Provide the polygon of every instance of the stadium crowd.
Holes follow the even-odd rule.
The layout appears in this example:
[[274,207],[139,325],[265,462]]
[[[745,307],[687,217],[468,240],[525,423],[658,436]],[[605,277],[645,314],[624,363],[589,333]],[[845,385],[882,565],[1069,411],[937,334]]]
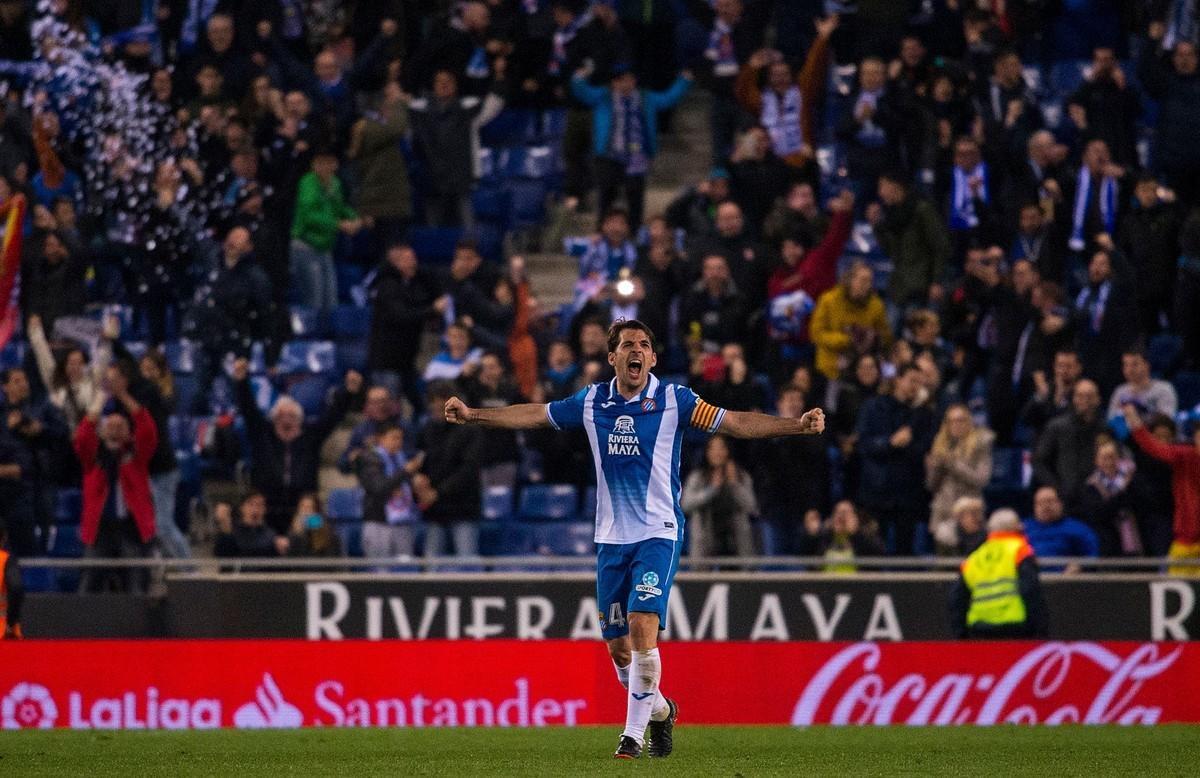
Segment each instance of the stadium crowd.
[[[581,433],[488,431],[445,424],[440,408],[455,393],[480,406],[552,401],[608,377],[607,328],[615,318],[640,318],[654,329],[662,379],[688,383],[715,406],[793,416],[820,404],[832,421],[826,435],[746,444],[718,437],[689,446],[683,498],[693,556],[766,553],[825,556],[828,570],[853,570],[856,555],[970,552],[983,541],[986,510],[1017,508],[1039,556],[1200,556],[1200,174],[1198,12],[1193,2],[926,0],[492,0],[453,3],[427,0],[0,0],[0,203],[28,202],[25,218],[4,239],[21,242],[18,322],[1,355],[0,510],[15,555],[190,556],[196,539],[220,556],[462,554],[591,549],[586,520],[594,474]],[[659,142],[694,87],[706,94],[712,157],[663,213],[645,213]],[[553,211],[596,213],[596,232],[565,241],[578,273],[570,304],[544,310],[512,235],[537,233]],[[79,585],[88,590],[138,584],[90,574]]]

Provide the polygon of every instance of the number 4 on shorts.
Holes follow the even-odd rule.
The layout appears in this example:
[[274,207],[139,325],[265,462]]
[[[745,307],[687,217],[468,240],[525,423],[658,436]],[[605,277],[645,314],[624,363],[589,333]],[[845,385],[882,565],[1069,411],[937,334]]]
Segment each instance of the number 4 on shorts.
[[625,620],[620,602],[614,602],[610,605],[610,609],[608,617],[608,622],[610,626],[625,626]]

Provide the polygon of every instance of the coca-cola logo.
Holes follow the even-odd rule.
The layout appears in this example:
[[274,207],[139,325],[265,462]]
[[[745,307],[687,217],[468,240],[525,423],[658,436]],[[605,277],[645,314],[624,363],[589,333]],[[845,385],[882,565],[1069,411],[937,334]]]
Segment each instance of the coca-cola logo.
[[836,653],[816,672],[793,707],[792,725],[831,724],[894,724],[925,725],[1014,723],[1156,724],[1162,716],[1162,707],[1138,704],[1138,695],[1146,682],[1165,672],[1181,655],[1184,646],[1138,645],[1125,656],[1092,642],[1049,642],[1031,646],[1027,652],[1000,672],[927,674],[889,672],[882,662],[884,652],[878,643],[855,643]]

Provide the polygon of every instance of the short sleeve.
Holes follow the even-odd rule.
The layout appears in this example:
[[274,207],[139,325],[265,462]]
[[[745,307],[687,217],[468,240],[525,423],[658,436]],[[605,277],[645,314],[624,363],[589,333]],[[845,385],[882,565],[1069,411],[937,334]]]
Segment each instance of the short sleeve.
[[583,414],[585,399],[591,387],[585,387],[574,394],[561,400],[551,402],[546,404],[547,419],[553,428],[558,430],[581,427],[583,423]]
[[717,432],[724,418],[726,411],[706,402],[688,387],[678,386],[676,390],[680,418],[688,417],[690,426],[711,434]]

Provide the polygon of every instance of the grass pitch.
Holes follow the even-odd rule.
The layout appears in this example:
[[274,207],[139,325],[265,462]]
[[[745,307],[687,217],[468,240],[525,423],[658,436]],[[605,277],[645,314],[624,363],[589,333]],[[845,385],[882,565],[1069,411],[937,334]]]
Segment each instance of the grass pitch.
[[681,724],[676,733],[676,753],[664,760],[613,761],[619,727],[532,730],[402,729],[173,732],[97,732],[29,731],[0,733],[0,775],[138,776],[143,775],[289,775],[486,776],[674,775],[685,776],[868,775],[936,775],[1189,776],[1200,774],[1200,727],[1168,726],[1153,728],[1071,727],[1049,728],[871,728],[689,727]]

